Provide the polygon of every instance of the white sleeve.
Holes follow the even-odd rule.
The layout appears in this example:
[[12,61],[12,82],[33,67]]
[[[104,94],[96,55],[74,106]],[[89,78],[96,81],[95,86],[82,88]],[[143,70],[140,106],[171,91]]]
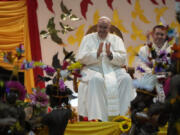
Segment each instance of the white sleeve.
[[127,65],[127,53],[123,42],[121,38],[117,37],[116,38],[115,45],[114,46],[112,50],[111,49],[113,57],[113,58],[110,62],[110,63],[118,66],[122,66]]
[[[135,67],[135,71],[134,76],[136,78],[140,78],[146,73],[152,73],[152,69],[146,65],[146,63],[141,59],[147,59],[149,54],[148,51],[148,50],[147,46],[142,46],[144,47],[141,47],[138,54],[140,56],[137,56],[135,60],[135,65],[134,63]],[[145,69],[145,73],[138,70],[137,69],[139,67],[143,69],[144,71]]]
[[99,61],[97,58],[97,50],[96,50],[92,48],[93,44],[92,46],[89,44],[90,36],[89,37],[88,35],[84,37],[82,41],[78,52],[76,56],[76,60],[83,64],[87,65],[94,64],[98,63]]
[[[149,66],[145,64],[147,63],[143,62],[139,57],[138,62],[138,66],[139,66],[144,69],[146,73],[151,73],[152,72],[152,68],[148,67]],[[149,52],[148,52],[146,47],[144,45],[141,49],[140,47],[139,56],[144,58],[147,59],[148,59],[148,56]]]

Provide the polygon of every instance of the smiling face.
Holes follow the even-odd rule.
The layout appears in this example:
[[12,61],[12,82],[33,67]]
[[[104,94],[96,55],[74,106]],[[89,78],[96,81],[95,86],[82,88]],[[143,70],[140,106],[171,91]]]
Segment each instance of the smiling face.
[[101,39],[105,39],[107,36],[110,29],[110,25],[111,25],[109,20],[105,18],[100,18],[97,25],[97,29],[98,35]]
[[161,46],[165,43],[167,36],[167,34],[166,29],[159,28],[155,28],[152,35],[153,38],[153,42],[159,47],[163,47]]

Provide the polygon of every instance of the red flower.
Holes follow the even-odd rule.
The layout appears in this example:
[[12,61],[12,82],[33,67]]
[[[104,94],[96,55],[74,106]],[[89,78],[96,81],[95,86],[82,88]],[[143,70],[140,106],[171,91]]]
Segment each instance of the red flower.
[[66,61],[63,62],[62,70],[64,70],[68,68],[66,67],[70,64]]
[[83,121],[88,121],[88,117],[83,117]]

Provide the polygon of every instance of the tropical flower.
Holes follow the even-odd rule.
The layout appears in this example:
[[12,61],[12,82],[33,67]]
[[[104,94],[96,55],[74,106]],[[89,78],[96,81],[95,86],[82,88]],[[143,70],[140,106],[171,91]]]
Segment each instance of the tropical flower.
[[67,61],[63,61],[63,63],[62,70],[68,69],[66,68],[70,65],[69,64]]
[[63,91],[61,92],[65,91],[65,86],[64,81],[60,79],[59,81],[59,85],[60,91]]
[[21,69],[30,69],[34,67],[34,61],[29,62],[25,60],[24,60],[22,64],[21,65]]
[[127,117],[123,116],[119,116],[115,117],[112,121],[115,122],[119,122],[119,127],[121,132],[124,133],[130,130],[131,126],[131,119]]
[[82,64],[79,63],[81,62],[75,62],[77,63],[72,63],[69,67],[68,65],[68,70],[70,70],[81,69],[82,68]]
[[124,133],[129,131],[131,127],[131,122],[126,121],[122,121],[122,123],[121,121],[119,125],[120,131]]
[[41,105],[39,106],[43,107],[47,106],[48,102],[48,98],[47,94],[43,93],[44,92],[33,90],[35,91],[31,94],[29,94],[29,98],[31,99],[31,104],[34,105]]
[[24,46],[21,44],[20,43],[19,47],[16,48],[16,52],[17,54],[16,55],[19,61],[20,58],[22,58],[22,54],[24,53]]
[[26,91],[24,86],[18,81],[10,81],[6,82],[6,88],[7,90],[6,91],[8,92],[8,89],[13,90],[17,90],[19,92],[19,96],[18,99],[20,100],[24,100],[26,95]]
[[145,72],[145,70],[139,66],[138,66],[136,70],[138,70],[143,73]]
[[65,78],[68,77],[69,73],[68,70],[61,70],[60,73],[63,80]]
[[47,75],[52,76],[53,76],[56,71],[54,68],[48,66],[44,68],[45,71]]

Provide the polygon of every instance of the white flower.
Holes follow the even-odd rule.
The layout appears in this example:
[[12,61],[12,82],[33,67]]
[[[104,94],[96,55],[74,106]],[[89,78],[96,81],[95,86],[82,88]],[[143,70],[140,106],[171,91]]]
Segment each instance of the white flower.
[[69,74],[68,70],[61,70],[60,73],[63,79],[67,77]]

